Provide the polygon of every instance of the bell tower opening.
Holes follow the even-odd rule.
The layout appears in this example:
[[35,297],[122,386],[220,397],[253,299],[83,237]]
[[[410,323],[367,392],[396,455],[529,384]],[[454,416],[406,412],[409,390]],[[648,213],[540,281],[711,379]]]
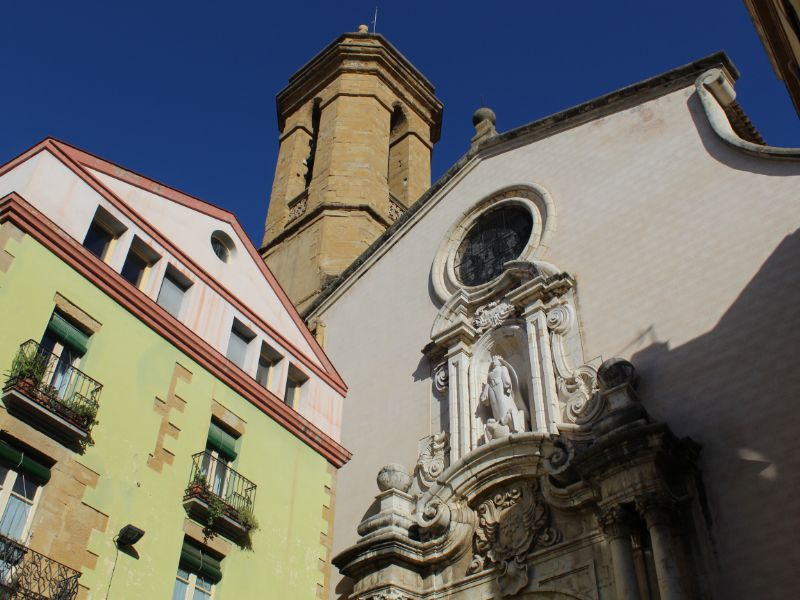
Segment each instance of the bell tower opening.
[[342,35],[294,74],[277,98],[280,145],[261,252],[260,253],[297,308],[303,312],[331,280],[341,273],[430,186],[431,149],[440,136],[442,105],[429,81],[381,35],[362,30]]

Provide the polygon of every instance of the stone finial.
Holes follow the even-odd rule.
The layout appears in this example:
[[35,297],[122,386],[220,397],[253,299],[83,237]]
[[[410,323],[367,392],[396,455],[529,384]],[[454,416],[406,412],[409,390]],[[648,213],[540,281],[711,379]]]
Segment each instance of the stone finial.
[[484,107],[478,109],[473,113],[472,120],[476,133],[471,140],[472,147],[474,147],[484,140],[494,136],[497,134],[495,127],[496,121],[496,115],[491,109]]
[[478,108],[473,114],[472,119],[473,126],[477,128],[479,124],[485,121],[489,121],[493,127],[496,123],[496,116],[494,112],[490,109],[486,107]]
[[392,463],[382,468],[379,472],[377,478],[377,483],[380,491],[384,492],[391,489],[395,489],[405,493],[410,489],[413,480],[411,476],[402,465]]
[[608,390],[619,386],[625,384],[635,387],[637,379],[635,368],[629,361],[621,358],[612,358],[605,361],[598,369],[598,380],[601,390]]
[[369,32],[369,28],[368,25],[364,24],[360,24],[358,27],[358,33],[367,33]]

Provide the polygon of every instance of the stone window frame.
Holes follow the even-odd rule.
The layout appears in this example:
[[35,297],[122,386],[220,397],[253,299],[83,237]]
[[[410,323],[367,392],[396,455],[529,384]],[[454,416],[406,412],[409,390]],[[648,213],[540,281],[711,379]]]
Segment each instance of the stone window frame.
[[503,188],[485,197],[465,210],[446,234],[436,253],[431,272],[433,288],[440,301],[445,303],[455,292],[462,291],[480,293],[490,288],[502,274],[487,282],[476,286],[467,286],[461,282],[456,272],[455,263],[456,254],[467,234],[475,223],[484,215],[505,205],[521,206],[530,212],[532,219],[532,230],[528,241],[518,258],[521,261],[531,261],[535,258],[542,258],[548,250],[551,237],[555,229],[555,207],[549,192],[540,186],[528,184],[520,184]]

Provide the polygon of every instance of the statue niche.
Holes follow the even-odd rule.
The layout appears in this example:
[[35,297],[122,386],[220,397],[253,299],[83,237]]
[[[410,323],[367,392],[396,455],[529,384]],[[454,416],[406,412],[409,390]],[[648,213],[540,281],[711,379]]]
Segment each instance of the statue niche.
[[492,416],[486,419],[484,427],[484,437],[487,442],[514,433],[520,433],[526,430],[526,417],[524,411],[519,409],[514,402],[513,392],[514,388],[511,375],[513,369],[498,355],[494,355],[491,360],[488,374],[479,399],[481,408],[490,410]]
[[514,323],[508,323],[502,327],[486,332],[476,345],[471,367],[471,392],[476,401],[474,414],[476,431],[483,434],[482,439],[476,439],[478,445],[516,433],[531,431],[530,413],[528,407],[528,386],[527,347],[523,345],[524,331],[520,326]]

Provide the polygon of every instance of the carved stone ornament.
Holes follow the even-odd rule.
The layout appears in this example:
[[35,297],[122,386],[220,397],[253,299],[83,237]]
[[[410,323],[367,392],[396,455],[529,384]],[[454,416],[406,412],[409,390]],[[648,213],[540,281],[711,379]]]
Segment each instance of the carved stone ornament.
[[478,524],[474,536],[475,553],[468,569],[470,575],[492,565],[500,570],[497,580],[502,596],[515,595],[528,584],[526,556],[531,547],[536,545],[547,546],[556,543],[560,537],[558,532],[549,526],[550,518],[549,508],[542,497],[538,480],[526,480],[507,485],[482,502],[477,509]]
[[389,206],[389,218],[391,221],[395,221],[404,214],[405,210],[399,203],[391,199]]
[[595,368],[588,364],[575,368],[570,365],[565,348],[566,337],[574,327],[576,321],[573,308],[568,304],[563,304],[550,309],[547,314],[547,326],[551,333],[551,347],[556,376],[556,384],[560,400],[564,406],[563,417],[565,421],[582,425],[590,422],[598,416],[602,407],[602,400],[597,391],[597,373]]
[[510,316],[515,312],[514,306],[505,299],[500,301],[493,301],[477,309],[473,322],[476,329],[481,332],[501,324]]
[[302,215],[306,212],[307,204],[307,197],[303,196],[296,203],[289,208],[288,221],[292,221]]
[[445,467],[445,458],[448,439],[448,432],[443,432],[429,436],[423,440],[423,447],[418,459],[416,467],[416,472],[419,478],[419,482],[423,489],[428,489],[444,471]]
[[448,364],[445,362],[436,367],[434,374],[434,385],[437,392],[443,393],[447,390],[449,383],[449,373]]
[[394,589],[389,589],[387,590],[382,590],[378,592],[371,592],[365,596],[361,596],[358,600],[410,600],[410,597],[401,591]]

